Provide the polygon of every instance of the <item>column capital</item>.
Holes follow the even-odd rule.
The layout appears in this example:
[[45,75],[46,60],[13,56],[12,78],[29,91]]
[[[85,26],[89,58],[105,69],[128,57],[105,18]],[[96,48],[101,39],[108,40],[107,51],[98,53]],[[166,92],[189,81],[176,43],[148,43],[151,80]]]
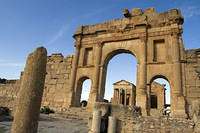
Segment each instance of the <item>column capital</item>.
[[177,28],[175,29],[171,29],[170,32],[171,36],[176,37],[180,36],[182,32],[178,29]]
[[74,38],[76,39],[76,43],[75,41],[74,46],[80,48],[81,47],[81,43],[82,37],[81,36]]
[[103,41],[97,41],[97,45],[95,46],[99,47],[103,47]]
[[143,36],[141,37],[140,38],[141,42],[142,42],[146,44],[147,42],[147,36]]

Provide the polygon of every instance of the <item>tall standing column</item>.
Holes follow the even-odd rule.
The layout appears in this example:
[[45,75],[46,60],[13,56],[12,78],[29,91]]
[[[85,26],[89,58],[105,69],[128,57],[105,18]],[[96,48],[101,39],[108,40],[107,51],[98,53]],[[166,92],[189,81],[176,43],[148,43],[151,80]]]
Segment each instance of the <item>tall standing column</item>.
[[124,88],[125,90],[124,103],[126,106],[127,104],[127,88]]
[[76,41],[75,43],[76,49],[73,57],[72,68],[71,73],[70,88],[72,93],[71,95],[71,99],[70,99],[71,101],[70,106],[74,106],[78,103],[75,102],[78,100],[74,100],[75,98],[74,99],[75,91],[75,87],[74,89],[75,85],[76,75],[78,64],[79,57],[80,53],[81,41],[81,37],[77,38],[76,37]]
[[113,103],[116,104],[116,89],[114,87],[114,94],[113,99]]
[[147,69],[147,62],[146,64],[147,60],[147,49],[146,42],[147,44],[146,36],[145,38],[141,38],[141,43],[139,48],[140,50],[140,55],[139,57],[140,61],[138,65],[139,65],[138,67],[139,71],[139,75],[137,75],[138,85],[137,84],[136,97],[136,105],[141,107],[142,111],[143,116],[144,115],[147,115],[147,103],[146,86]]
[[117,89],[116,94],[116,104],[119,104],[119,89]]
[[98,42],[96,46],[96,53],[94,58],[96,59],[95,64],[95,70],[93,78],[94,80],[92,81],[94,81],[92,89],[90,95],[89,100],[88,102],[89,106],[93,104],[98,100],[98,89],[99,83],[100,69],[100,65],[102,50],[102,42]]
[[119,91],[119,104],[122,104],[122,88],[120,88]]
[[130,93],[129,104],[129,105],[133,105],[133,91],[131,87]]
[[16,110],[15,112],[14,119],[12,127],[12,133],[37,133],[38,123],[40,113],[40,109],[43,92],[45,79],[46,71],[47,53],[45,48],[41,47],[38,47],[34,52],[29,55],[27,59],[25,68],[19,93],[18,93]]

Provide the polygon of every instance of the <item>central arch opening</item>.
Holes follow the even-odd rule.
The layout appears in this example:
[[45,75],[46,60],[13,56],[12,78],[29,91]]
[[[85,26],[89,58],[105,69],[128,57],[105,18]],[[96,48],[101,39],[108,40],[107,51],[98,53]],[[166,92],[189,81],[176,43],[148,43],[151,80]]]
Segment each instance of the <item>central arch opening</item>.
[[105,77],[104,75],[105,85],[104,102],[110,102],[116,104],[130,105],[135,104],[136,85],[137,69],[137,62],[136,58],[130,51],[124,50],[119,50],[111,53],[107,58],[105,62]]

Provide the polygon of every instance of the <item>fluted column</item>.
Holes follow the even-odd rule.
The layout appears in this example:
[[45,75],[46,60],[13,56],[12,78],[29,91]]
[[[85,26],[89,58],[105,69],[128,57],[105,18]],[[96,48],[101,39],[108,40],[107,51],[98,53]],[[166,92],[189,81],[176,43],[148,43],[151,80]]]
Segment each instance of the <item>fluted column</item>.
[[136,105],[141,107],[142,109],[142,115],[147,115],[147,111],[146,109],[147,103],[146,86],[147,69],[147,48],[146,44],[147,42],[146,38],[141,38],[141,43],[139,47],[140,52],[139,61],[140,59],[138,66],[139,71],[139,75],[137,75],[138,84],[137,87],[136,94],[137,92],[136,97]]
[[124,100],[124,104],[127,105],[127,88],[125,88],[125,93]]
[[114,105],[116,102],[116,89],[114,87],[114,92],[113,101]]
[[123,103],[121,101],[121,88],[119,88],[119,104]]
[[133,105],[133,88],[131,88],[130,92],[129,105]]
[[116,100],[116,104],[119,104],[119,89],[117,89]]
[[95,70],[93,78],[93,85],[90,95],[88,103],[90,105],[95,103],[98,99],[98,89],[99,83],[100,69],[100,65],[102,50],[102,42],[98,42],[96,45],[95,53],[95,57],[93,58],[97,59],[95,61]]
[[75,88],[76,74],[78,66],[79,55],[80,53],[81,41],[81,37],[78,38],[76,38],[76,40],[75,44],[76,48],[73,58],[72,66],[71,75],[70,85],[70,89],[72,92],[71,97],[70,101],[71,100],[70,106],[74,106],[76,103],[75,104],[76,100],[73,100],[75,95],[75,90],[74,86]]

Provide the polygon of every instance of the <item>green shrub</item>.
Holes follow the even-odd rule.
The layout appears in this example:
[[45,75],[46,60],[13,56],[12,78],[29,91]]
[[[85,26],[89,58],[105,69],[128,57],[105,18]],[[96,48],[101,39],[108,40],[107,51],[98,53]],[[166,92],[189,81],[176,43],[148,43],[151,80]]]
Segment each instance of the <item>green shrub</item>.
[[44,106],[40,109],[40,113],[45,114],[47,114],[54,113],[53,109],[52,111],[48,106]]

